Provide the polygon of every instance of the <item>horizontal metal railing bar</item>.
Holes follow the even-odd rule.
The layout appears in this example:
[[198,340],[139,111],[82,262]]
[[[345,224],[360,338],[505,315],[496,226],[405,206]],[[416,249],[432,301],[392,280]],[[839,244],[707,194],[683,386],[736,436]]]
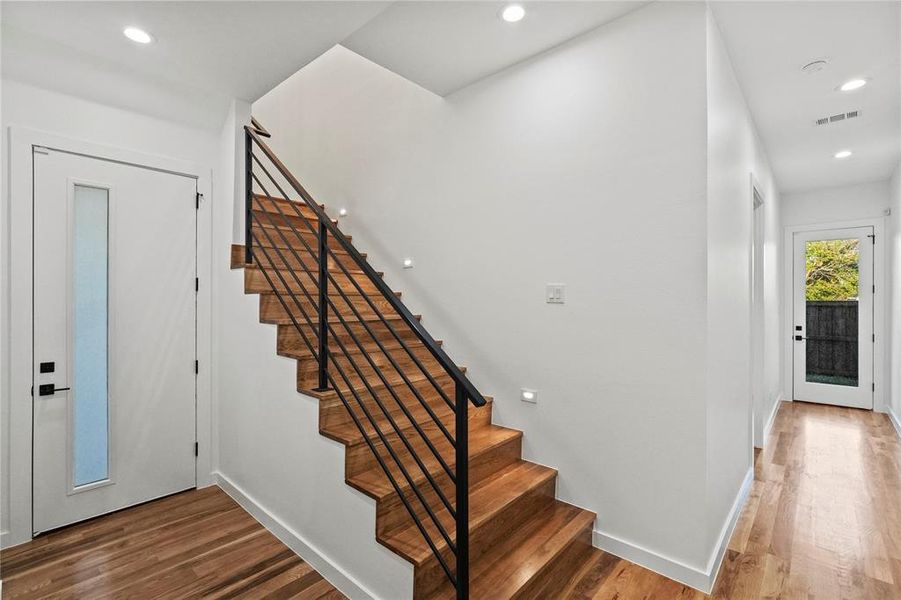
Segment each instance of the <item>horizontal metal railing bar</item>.
[[247,132],[279,172],[314,212],[318,218],[375,285],[385,298],[427,347],[456,383],[462,385],[467,397],[475,406],[484,406],[487,402],[482,395],[416,319],[405,305],[394,296],[393,292],[350,242],[346,238],[339,228],[332,223],[325,212],[278,158],[263,140],[255,128],[244,126]]
[[[450,408],[455,409],[454,405],[438,382],[387,320],[382,312],[375,304],[348,270],[337,257],[332,249],[328,250],[335,262],[387,329]],[[376,343],[397,372],[401,374],[408,386],[412,386],[392,357],[385,349],[366,323],[361,321],[364,327]],[[424,400],[416,393],[417,398],[427,411],[449,441],[454,444],[454,438]],[[275,202],[275,208],[304,246],[307,251],[314,255],[310,246],[289,221],[280,207]],[[285,194],[283,189],[262,164],[254,154],[254,158],[272,182],[281,193]],[[304,219],[310,232],[318,238],[318,234],[309,220]],[[298,217],[302,217],[299,207],[294,201],[290,203]],[[261,182],[259,184],[270,200],[274,200]],[[292,252],[299,264],[303,262],[296,252]],[[345,300],[344,291],[339,289]],[[254,174],[254,180],[260,181]],[[285,241],[290,249],[290,244]]]
[[[332,257],[337,265],[348,278],[395,339],[397,340],[417,367],[436,390],[448,407],[455,411],[454,403],[429,371],[425,367],[389,322],[384,317],[382,312],[371,299],[369,294],[363,292],[362,287],[356,279],[350,275],[349,271],[338,257],[335,250],[327,247],[327,251]],[[269,179],[289,202],[296,215],[306,221],[308,228],[313,235],[317,235],[311,222],[304,218],[297,203],[288,199],[287,194],[256,155],[251,154],[254,159]],[[442,423],[431,415],[435,419],[442,431],[449,440],[453,439]],[[282,210],[276,205],[280,215],[287,219]],[[266,196],[271,200],[275,200],[267,191]],[[265,192],[266,188],[260,182],[260,186]],[[386,355],[391,360],[391,356]]]
[[[402,400],[397,395],[387,379],[368,353],[364,352],[362,354],[385,386],[401,410],[422,438],[441,466],[454,482],[456,478],[452,470],[427,435],[421,428]],[[417,462],[447,508],[453,513],[455,511],[417,455],[375,393],[369,386],[368,382],[336,335],[333,327],[329,323],[328,327],[338,343],[347,360],[353,365],[355,370],[385,414],[387,418]],[[358,347],[362,348],[362,345],[332,300],[328,298],[328,302],[344,328]],[[427,407],[424,399],[420,396],[401,369],[395,363],[395,368],[420,402]],[[297,275],[295,270],[289,271],[310,302],[312,302],[311,296]],[[359,320],[365,325],[362,316],[345,297],[345,300]],[[318,282],[309,269],[303,266],[304,271],[314,282],[314,286],[318,288]],[[276,246],[275,251],[284,263],[285,257]],[[262,232],[271,244],[272,238],[264,229]],[[261,224],[260,218],[252,214],[252,219]],[[287,242],[284,233],[279,230],[279,235]],[[287,285],[281,275],[279,276],[283,284]],[[267,219],[272,220],[271,216],[266,212]],[[297,258],[295,248],[290,248]],[[308,252],[313,251],[307,246]],[[378,341],[373,333],[373,339]]]
[[[345,346],[335,335],[334,327],[328,323],[327,330],[331,332],[342,352],[371,395],[373,399],[382,411],[397,435],[415,461],[441,501],[451,513],[455,515],[455,510],[432,475],[380,399],[356,363],[349,355]],[[364,409],[373,427],[387,449],[397,462],[400,469],[444,537],[450,544],[450,538],[428,505],[412,478],[395,455],[391,446],[383,436],[377,424],[370,416],[368,410]],[[412,415],[405,413],[410,421],[424,439],[429,448],[434,452],[438,461],[445,469],[450,470],[443,459],[425,434],[419,427]],[[277,269],[276,274],[306,318],[306,310],[297,302],[296,297],[288,287],[283,275]],[[297,274],[292,270],[292,274],[305,296],[312,302],[310,293],[299,279]],[[379,376],[399,405],[403,404],[382,374],[379,371]],[[339,318],[346,329],[353,335],[342,316],[338,314]],[[347,383],[353,394],[357,395],[348,379]],[[272,242],[268,232],[262,231],[267,239]],[[284,257],[276,247],[276,252],[283,261]],[[259,224],[259,218],[255,215],[251,217]],[[330,358],[334,359],[335,353],[329,353]],[[367,359],[372,359],[366,354]]]
[[[363,425],[348,401],[340,391],[333,376],[329,373],[328,378],[336,394],[344,405],[364,439],[398,496],[413,519],[416,526],[431,549],[443,570],[454,586],[457,587],[457,579],[438,550],[421,521],[381,456],[376,450],[373,441],[366,435]],[[275,295],[287,312],[289,307],[265,270],[261,269]],[[314,352],[312,343],[298,326],[298,330],[309,350]],[[364,413],[371,419],[361,401],[351,387],[351,391]],[[264,255],[271,267],[275,270],[273,261],[265,249],[261,248]],[[347,383],[347,378],[340,366],[335,365],[342,377]],[[311,320],[304,310],[303,312],[308,324],[312,327]],[[454,554],[456,555],[456,548],[452,546]]]
[[[366,322],[360,312],[348,299],[346,295],[336,283],[329,272],[327,276],[332,282],[347,305],[381,350],[400,377],[448,440],[453,448],[457,444],[440,419],[415,387]],[[455,483],[457,477],[409,411],[405,404],[396,394],[384,376],[380,367],[376,365],[369,353],[361,352],[392,395],[401,410],[414,427],[450,478]],[[284,232],[277,230],[279,235],[318,289],[319,283],[317,279],[298,256],[296,249],[290,245]],[[358,348],[363,349],[363,345],[352,330],[346,323],[333,301],[329,297],[328,302],[351,338]],[[298,235],[299,239],[309,253],[315,255],[308,242]],[[453,512],[449,501],[442,497],[446,506]],[[288,221],[289,228],[297,235],[296,228]],[[253,214],[252,218],[261,224],[260,218]],[[284,264],[284,257],[276,246],[277,251]],[[268,220],[273,223],[272,217],[265,213]],[[286,217],[278,207],[279,214],[285,219]],[[271,237],[264,231],[267,238],[271,243]],[[292,275],[297,279],[295,271],[291,270]],[[380,317],[383,323],[387,324],[382,316]],[[304,285],[298,280],[299,285]]]
[[[327,249],[337,265],[348,278],[370,307],[383,322],[388,330],[405,351],[417,367],[426,377],[449,407],[454,409],[454,404],[447,394],[437,382],[432,375],[422,364],[419,359],[397,332],[391,324],[386,321],[382,312],[372,300],[369,294],[364,293],[359,283],[350,274],[349,270],[338,257],[335,249],[328,247]],[[252,157],[276,188],[290,204],[296,215],[307,222],[309,231],[317,236],[312,224],[301,212],[297,202],[290,200],[289,196],[257,156],[251,152]],[[275,200],[267,191],[266,196],[271,200]],[[286,218],[280,207],[278,212]],[[266,192],[265,186],[260,182],[260,186]],[[450,439],[450,434],[445,435]]]

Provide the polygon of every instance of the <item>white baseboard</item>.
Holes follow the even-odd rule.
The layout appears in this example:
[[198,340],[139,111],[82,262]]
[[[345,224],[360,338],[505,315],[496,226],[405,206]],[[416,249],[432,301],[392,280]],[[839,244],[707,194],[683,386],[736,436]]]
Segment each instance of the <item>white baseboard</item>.
[[781,391],[777,396],[766,422],[762,430],[760,439],[758,440],[759,444],[755,443],[755,446],[762,449],[765,445],[770,433],[775,420],[776,415],[784,399],[784,395]]
[[741,485],[731,509],[723,525],[715,547],[712,553],[705,570],[700,569],[597,530],[593,531],[593,545],[600,549],[706,593],[712,590],[730,539],[749,493],[753,479],[753,467],[747,473]]
[[900,438],[901,436],[901,418],[895,413],[891,406],[886,407],[886,412],[897,433]]
[[333,563],[329,558],[309,543],[298,533],[292,529],[222,473],[216,472],[214,477],[218,485],[222,489],[269,531],[316,570],[327,580],[347,597],[373,600],[377,597],[362,584]]

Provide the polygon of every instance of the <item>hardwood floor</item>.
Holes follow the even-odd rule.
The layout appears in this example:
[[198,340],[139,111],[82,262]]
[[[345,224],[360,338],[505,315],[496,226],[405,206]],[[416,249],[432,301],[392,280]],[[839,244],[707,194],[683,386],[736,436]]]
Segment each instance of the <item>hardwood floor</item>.
[[3,579],[3,599],[62,598],[94,599],[121,598],[152,599],[206,598],[215,599],[235,598],[274,599],[294,598],[331,600],[344,597],[314,570],[266,530],[219,488],[211,487],[179,494],[56,531],[0,553],[0,573]]
[[[712,597],[721,600],[781,599],[786,600],[901,600],[901,442],[885,414],[797,402],[781,404],[766,449],[755,457],[755,481],[728,547]],[[576,579],[567,583],[555,597],[573,599],[661,600],[707,598],[703,594],[596,549],[589,549]]]
[[755,479],[749,498],[728,548],[714,593],[715,597],[732,600],[758,598],[825,599],[901,599],[901,442],[886,415],[869,411],[795,402],[782,404],[766,448],[755,460]]
[[[768,599],[803,600],[855,599],[878,600],[901,599],[901,442],[884,414],[801,403],[782,403],[765,451],[756,455],[754,484],[729,545],[712,598],[719,600]],[[217,487],[184,493],[55,532],[0,553],[4,598],[344,598],[338,591],[264,529]],[[545,588],[534,591],[534,598],[643,600],[700,599],[706,595],[587,545],[570,557],[579,567],[563,582],[551,577]]]

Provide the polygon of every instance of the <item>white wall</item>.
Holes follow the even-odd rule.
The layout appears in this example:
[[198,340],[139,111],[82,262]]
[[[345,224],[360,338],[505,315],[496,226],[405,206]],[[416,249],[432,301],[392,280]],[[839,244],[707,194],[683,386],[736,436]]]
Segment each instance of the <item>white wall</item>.
[[782,210],[783,224],[787,226],[826,223],[872,218],[881,218],[889,205],[890,185],[888,181],[881,181],[845,186],[820,189],[784,195]]
[[[213,133],[176,124],[4,79],[1,87],[2,119],[2,165],[4,178],[2,210],[0,214],[2,242],[0,246],[2,271],[2,322],[0,376],[2,399],[0,410],[2,444],[0,448],[2,455],[0,483],[0,529],[3,533],[3,543],[22,541],[22,535],[30,535],[30,516],[10,513],[11,473],[30,468],[30,458],[11,453],[9,419],[11,402],[31,403],[28,389],[13,390],[9,389],[10,349],[10,322],[24,315],[11,315],[9,311],[9,245],[10,211],[8,126],[14,125],[24,126],[80,140],[208,165],[212,165],[217,155],[219,141]],[[10,537],[11,529],[15,535]]]
[[[342,48],[336,47],[254,104],[254,113],[273,134],[272,145],[313,194],[334,213],[343,205],[351,214],[342,224],[415,312],[424,312],[424,323],[436,337],[446,339],[451,356],[467,366],[480,389],[496,398],[496,422],[525,431],[525,457],[560,469],[558,497],[598,512],[596,540],[697,572],[707,569],[711,551],[710,514],[724,515],[741,481],[728,481],[732,498],[711,512],[706,505],[708,307],[706,51],[706,17],[703,3],[657,3],[639,10],[548,53],[442,99]],[[545,282],[566,283],[568,303],[559,307],[543,303]],[[541,396],[537,406],[519,402],[519,387],[537,388]],[[230,435],[223,422],[223,457],[227,437],[260,425],[235,421]],[[273,468],[258,461],[243,466],[250,473]],[[404,256],[415,257],[415,270],[399,268]],[[277,473],[258,483],[268,494]],[[290,386],[290,368],[284,367],[284,386]],[[744,422],[734,436],[748,435]]]
[[[709,545],[714,546],[742,483],[752,465],[751,413],[755,416],[754,431],[763,431],[781,394],[779,265],[781,229],[779,221],[779,196],[770,167],[714,17],[708,11],[707,96],[708,121],[707,290],[707,440]],[[753,218],[752,175],[764,200],[763,255],[762,305],[760,309],[763,363],[759,368],[761,397],[752,400],[750,383],[752,375],[751,338],[751,251]]]
[[901,436],[901,162],[899,162],[891,181],[889,204],[891,211],[887,229],[887,266],[889,295],[887,299],[888,344],[887,359],[888,369],[887,373],[888,385],[887,405],[896,427]]

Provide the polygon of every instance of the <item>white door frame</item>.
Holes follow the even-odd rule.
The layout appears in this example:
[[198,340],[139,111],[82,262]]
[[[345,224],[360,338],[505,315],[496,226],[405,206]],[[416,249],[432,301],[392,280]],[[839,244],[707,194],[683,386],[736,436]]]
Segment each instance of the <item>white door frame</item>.
[[[753,448],[762,448],[765,441],[767,423],[763,423],[759,412],[766,394],[766,363],[765,359],[766,333],[765,323],[766,319],[765,293],[766,277],[766,214],[768,200],[762,187],[753,173],[750,173],[750,211],[749,282],[750,299],[749,326],[750,335],[749,360],[749,388],[751,397],[750,408],[750,438],[752,442],[751,457],[753,463]],[[757,198],[761,203],[757,207]],[[757,226],[759,222],[760,228],[759,232]]]
[[793,277],[794,237],[795,233],[823,230],[862,227],[872,227],[875,235],[873,278],[876,289],[873,300],[874,331],[875,335],[873,365],[875,388],[873,396],[873,410],[877,412],[887,412],[885,400],[885,337],[886,333],[885,318],[886,279],[885,274],[885,217],[877,217],[866,219],[821,223],[806,225],[786,226],[784,234],[783,293],[784,300],[783,355],[785,362],[783,370],[787,395],[786,400],[793,401],[794,397],[793,342],[794,331],[793,296]]
[[200,366],[197,382],[197,439],[199,450],[196,470],[198,487],[212,485],[211,372],[211,304],[212,218],[211,168],[194,162],[164,157],[83,141],[24,127],[9,126],[9,346],[5,349],[9,363],[8,401],[9,405],[9,455],[5,458],[8,470],[9,531],[0,532],[0,546],[6,547],[29,541],[32,536],[32,437],[33,315],[32,311],[33,227],[33,147],[38,146],[66,152],[185,175],[196,178],[198,191],[203,197],[197,217],[197,272],[201,282],[197,298],[197,356]]

